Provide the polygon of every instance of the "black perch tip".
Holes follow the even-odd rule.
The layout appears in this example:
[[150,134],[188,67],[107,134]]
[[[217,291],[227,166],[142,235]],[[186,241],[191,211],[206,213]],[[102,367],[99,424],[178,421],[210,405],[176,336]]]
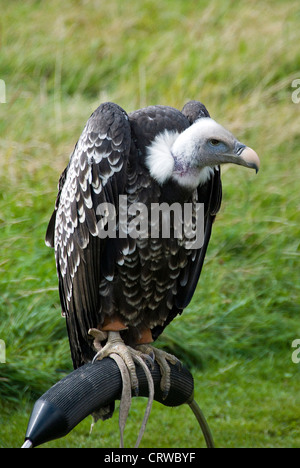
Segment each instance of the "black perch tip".
[[[84,365],[71,373],[52,387],[36,401],[28,425],[25,438],[24,448],[35,447],[45,443],[65,436],[84,419],[89,415],[100,408],[120,399],[122,390],[122,381],[119,369],[115,361],[109,358]],[[171,390],[165,399],[160,387],[161,374],[157,363],[150,371],[153,378],[155,389],[155,400],[167,406],[175,407],[189,402],[192,398],[194,390],[194,382],[191,373],[184,367],[180,365],[170,365],[171,373]],[[136,365],[137,376],[139,381],[139,396],[148,397],[148,383],[143,370],[140,366]]]

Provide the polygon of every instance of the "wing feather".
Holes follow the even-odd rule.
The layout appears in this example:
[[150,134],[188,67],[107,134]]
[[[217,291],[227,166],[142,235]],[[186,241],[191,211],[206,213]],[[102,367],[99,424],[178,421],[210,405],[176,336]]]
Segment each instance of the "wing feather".
[[[102,268],[105,270],[105,255],[102,256],[107,240],[99,238],[97,208],[100,203],[109,202],[117,206],[118,195],[124,192],[127,166],[131,145],[131,132],[128,117],[124,110],[115,104],[105,102],[94,112],[88,121],[70,159],[70,163],[60,178],[58,195],[54,212],[51,218],[46,235],[46,244],[55,248],[55,252],[59,282],[60,295],[63,312],[67,317],[67,325],[74,368],[90,360],[93,352],[88,343],[88,328],[96,327],[100,320],[99,316],[100,300],[99,290]],[[109,264],[115,263],[111,257]]]

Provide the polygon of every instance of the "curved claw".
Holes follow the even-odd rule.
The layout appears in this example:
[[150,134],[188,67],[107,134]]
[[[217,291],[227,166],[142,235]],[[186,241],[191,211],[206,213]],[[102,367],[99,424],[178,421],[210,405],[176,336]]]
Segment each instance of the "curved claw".
[[160,387],[162,391],[164,400],[166,399],[169,393],[171,386],[171,373],[170,368],[168,362],[174,365],[179,364],[181,365],[181,363],[175,356],[168,353],[162,350],[153,347],[149,345],[140,345],[138,346],[144,354],[150,355],[150,354],[154,355],[154,358],[158,364],[160,368],[161,374],[161,378]]
[[134,360],[138,363],[140,364],[144,371],[147,378],[149,394],[148,401],[141,428],[138,437],[137,441],[134,448],[138,448],[145,431],[146,425],[148,421],[150,414],[154,398],[154,384],[152,376],[147,366],[142,358],[137,355],[134,355]]
[[120,448],[124,448],[124,433],[125,427],[129,412],[131,404],[131,394],[130,375],[125,363],[122,358],[118,355],[113,353],[110,357],[115,360],[121,373],[122,381],[122,393],[120,402],[119,417],[120,442]]

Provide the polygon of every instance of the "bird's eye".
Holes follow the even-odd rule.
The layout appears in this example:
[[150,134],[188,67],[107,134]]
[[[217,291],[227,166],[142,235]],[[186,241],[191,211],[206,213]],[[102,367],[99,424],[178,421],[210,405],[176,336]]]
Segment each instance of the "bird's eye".
[[210,142],[211,145],[214,146],[218,146],[221,142],[219,140],[215,139],[211,139]]

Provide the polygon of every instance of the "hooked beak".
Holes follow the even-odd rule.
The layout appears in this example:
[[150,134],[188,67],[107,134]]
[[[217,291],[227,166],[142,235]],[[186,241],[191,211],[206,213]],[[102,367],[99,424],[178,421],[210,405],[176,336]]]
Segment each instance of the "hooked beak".
[[256,170],[256,174],[259,170],[260,166],[260,160],[256,152],[251,148],[244,145],[240,145],[236,152],[236,155],[237,153],[239,159],[236,159],[236,163],[242,165],[246,167],[252,168]]
[[239,155],[242,160],[243,160],[245,164],[241,164],[246,166],[247,167],[252,168],[256,170],[256,174],[259,170],[260,166],[260,160],[257,154],[254,150],[249,147],[244,147]]

